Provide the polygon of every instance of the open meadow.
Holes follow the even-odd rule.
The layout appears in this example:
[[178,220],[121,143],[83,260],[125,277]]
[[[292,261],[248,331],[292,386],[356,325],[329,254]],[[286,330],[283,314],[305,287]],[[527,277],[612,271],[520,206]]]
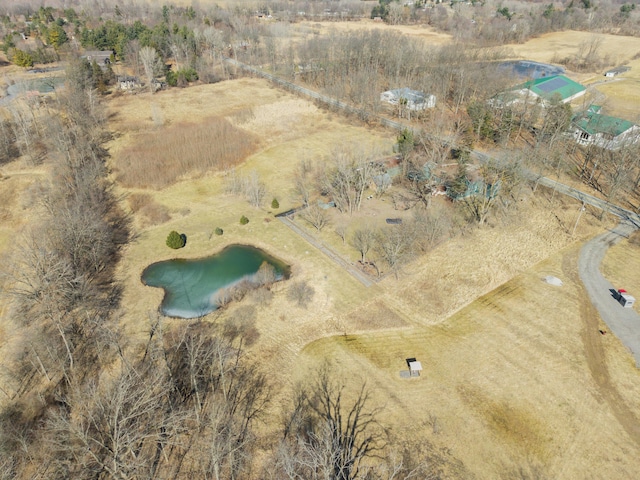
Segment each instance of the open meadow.
[[[393,132],[366,128],[351,120],[327,112],[302,99],[280,91],[261,80],[244,79],[209,85],[112,99],[108,104],[111,129],[120,133],[110,146],[115,179],[125,152],[142,139],[211,118],[223,118],[255,141],[255,151],[236,167],[240,173],[257,172],[268,187],[265,205],[277,196],[280,209],[256,208],[224,189],[229,173],[210,171],[190,171],[163,188],[118,186],[129,199],[143,197],[144,203],[166,212],[161,218],[134,213],[137,238],[126,250],[118,275],[125,284],[123,326],[132,339],[144,340],[163,293],[142,285],[138,277],[148,264],[175,256],[164,244],[167,232],[174,229],[187,234],[187,246],[177,254],[181,257],[201,257],[232,243],[251,243],[293,265],[293,280],[306,279],[316,292],[307,308],[293,306],[287,298],[288,281],[277,285],[269,302],[250,295],[241,302],[205,317],[205,321],[221,322],[247,304],[257,309],[257,337],[249,350],[276,387],[270,418],[279,419],[295,384],[306,377],[312,367],[328,357],[339,367],[347,384],[356,385],[364,379],[372,390],[374,402],[385,407],[379,421],[393,429],[396,443],[414,445],[448,478],[510,478],[522,471],[525,475],[556,478],[631,477],[640,470],[637,460],[640,438],[638,424],[640,380],[631,358],[613,335],[600,335],[601,324],[577,278],[576,264],[580,243],[569,235],[577,216],[577,205],[541,192],[505,225],[499,224],[475,230],[443,244],[405,267],[397,280],[392,274],[368,289],[273,216],[296,205],[290,180],[298,160],[325,158],[338,146],[356,142],[388,155],[394,139]],[[353,263],[358,253],[328,227],[317,235],[307,223],[297,219],[298,224]],[[382,199],[371,199],[356,216],[356,222],[380,222],[392,210]],[[422,360],[425,370],[419,379],[400,379],[408,356]],[[587,214],[578,227],[576,239],[586,239],[600,230],[594,218]],[[551,273],[566,282],[563,287],[550,286],[541,280]],[[251,220],[243,227],[237,221],[242,214]],[[222,237],[212,235],[217,226],[225,229]],[[184,321],[166,319],[167,326]],[[156,165],[147,159],[150,172]]]

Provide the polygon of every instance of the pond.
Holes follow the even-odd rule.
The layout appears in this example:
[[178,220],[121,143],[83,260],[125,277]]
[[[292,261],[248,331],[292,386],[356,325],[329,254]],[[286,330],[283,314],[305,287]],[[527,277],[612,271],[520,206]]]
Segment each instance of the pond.
[[0,99],[0,105],[8,105],[20,92],[37,91],[40,93],[50,93],[55,91],[56,89],[64,84],[65,77],[47,77],[45,78],[39,78],[27,80],[12,84],[7,89],[7,96]]
[[564,74],[565,70],[564,67],[527,60],[521,60],[519,61],[510,61],[501,63],[498,68],[513,75],[523,79],[538,79],[544,77]]
[[165,316],[183,318],[197,318],[215,310],[224,302],[229,289],[243,282],[249,287],[255,287],[268,281],[274,281],[289,277],[290,269],[284,262],[255,247],[244,245],[230,245],[214,255],[198,259],[175,259],[154,263],[143,271],[141,279],[144,284],[149,286],[163,288],[165,293],[160,309]]

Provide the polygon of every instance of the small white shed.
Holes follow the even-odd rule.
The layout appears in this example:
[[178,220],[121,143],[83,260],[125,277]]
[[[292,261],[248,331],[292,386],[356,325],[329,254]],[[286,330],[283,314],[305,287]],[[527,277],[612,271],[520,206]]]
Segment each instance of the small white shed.
[[423,369],[420,361],[415,360],[410,362],[409,363],[409,369],[410,375],[411,377],[416,376],[420,376],[421,372]]

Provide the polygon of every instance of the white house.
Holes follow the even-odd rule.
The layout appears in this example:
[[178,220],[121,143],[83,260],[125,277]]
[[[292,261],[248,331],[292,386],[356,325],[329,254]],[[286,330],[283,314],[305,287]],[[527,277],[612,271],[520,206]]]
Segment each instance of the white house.
[[625,146],[632,145],[640,140],[640,127],[632,122],[622,119],[605,115],[598,113],[599,107],[596,106],[589,109],[585,114],[575,117],[573,121],[574,130],[573,135],[577,143],[587,146],[592,144],[605,149],[612,150],[617,150]]
[[630,67],[626,66],[619,66],[605,72],[604,76],[607,77],[614,77],[618,75],[626,72],[630,70]]
[[118,76],[116,82],[119,89],[124,90],[132,90],[141,87],[141,84],[137,77],[131,76]]
[[381,94],[380,99],[383,102],[389,103],[393,105],[404,104],[405,107],[410,110],[417,111],[435,107],[436,103],[436,96],[429,94],[425,94],[421,92],[407,88],[403,88],[386,91]]

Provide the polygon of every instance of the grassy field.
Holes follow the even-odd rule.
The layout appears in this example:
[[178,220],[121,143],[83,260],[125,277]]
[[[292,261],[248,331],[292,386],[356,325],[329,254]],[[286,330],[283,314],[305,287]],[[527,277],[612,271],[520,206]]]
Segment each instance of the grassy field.
[[452,37],[450,34],[439,32],[435,29],[427,25],[391,25],[378,22],[368,19],[363,19],[356,22],[328,22],[304,21],[294,25],[294,29],[301,32],[324,35],[333,31],[338,32],[355,31],[367,31],[377,29],[385,31],[392,32],[423,40],[430,45],[440,45],[452,42]]
[[[582,308],[584,293],[576,275],[578,246],[573,246],[549,258],[478,299],[446,320],[438,324],[388,332],[336,336],[315,341],[305,348],[304,355],[315,359],[330,358],[343,367],[345,377],[367,379],[378,403],[386,405],[385,420],[412,438],[432,446],[432,455],[437,458],[444,447],[478,478],[515,478],[520,468],[530,478],[634,478],[640,471],[637,459],[640,437],[625,427],[638,428],[640,380],[631,358],[614,336],[601,336],[597,329],[600,324],[595,314]],[[398,372],[405,370],[407,357],[417,357],[425,368],[420,379],[401,379]],[[554,287],[543,282],[542,278],[550,273],[564,280],[564,287]],[[615,382],[609,380],[610,363],[615,363]],[[605,350],[609,358],[596,357],[599,350]],[[591,355],[597,362],[584,361]],[[458,472],[454,478],[467,477]]]
[[511,44],[507,46],[513,49],[517,56],[527,59],[549,63],[554,57],[561,58],[575,55],[581,45],[595,38],[601,42],[598,50],[599,56],[608,58],[612,66],[622,64],[630,60],[640,52],[640,38],[605,34],[597,34],[581,31],[564,31],[545,34],[521,44]]
[[[634,59],[625,64],[631,68],[631,70],[617,77],[610,79],[596,86],[597,90],[607,96],[602,108],[606,113],[623,118],[636,123],[640,123],[640,59]],[[604,80],[603,76],[600,80]]]
[[[264,81],[245,79],[182,90],[175,89],[152,96],[141,95],[116,99],[111,105],[113,130],[126,132],[133,125],[137,132],[122,135],[113,142],[114,164],[118,162],[118,152],[144,133],[158,128],[147,114],[150,102],[158,105],[167,125],[217,115],[226,117],[238,127],[259,136],[261,148],[238,168],[240,175],[256,171],[268,187],[265,208],[254,208],[242,199],[224,192],[225,172],[211,173],[180,181],[162,190],[123,189],[123,193],[144,193],[155,203],[166,208],[172,218],[168,222],[146,228],[138,223],[140,229],[137,241],[129,247],[123,262],[122,276],[127,285],[124,302],[133,319],[146,319],[157,307],[161,293],[143,286],[139,280],[140,273],[148,264],[175,255],[165,245],[166,234],[173,229],[184,232],[189,238],[186,249],[179,251],[181,256],[196,257],[211,253],[230,243],[251,243],[266,249],[294,266],[293,276],[310,280],[316,289],[314,304],[306,311],[294,312],[295,321],[309,316],[310,312],[331,307],[339,311],[350,303],[350,299],[374,294],[375,289],[369,293],[346,273],[335,269],[332,263],[294,235],[274,217],[275,212],[266,207],[274,196],[278,198],[281,212],[296,205],[291,194],[291,172],[302,158],[321,158],[341,144],[360,144],[390,152],[393,136],[392,132],[373,132],[317,109],[313,104],[275,90]],[[277,312],[291,311],[283,298],[276,298],[274,307]],[[134,320],[129,323],[132,330],[144,333],[144,325]],[[310,323],[309,328],[319,328],[320,335],[328,333],[324,325]],[[217,226],[225,229],[223,238],[211,234]],[[238,219],[244,214],[251,220],[247,226],[241,226]],[[274,313],[270,311],[268,315],[290,317],[289,313]],[[186,107],[192,103],[198,106],[192,110]]]

